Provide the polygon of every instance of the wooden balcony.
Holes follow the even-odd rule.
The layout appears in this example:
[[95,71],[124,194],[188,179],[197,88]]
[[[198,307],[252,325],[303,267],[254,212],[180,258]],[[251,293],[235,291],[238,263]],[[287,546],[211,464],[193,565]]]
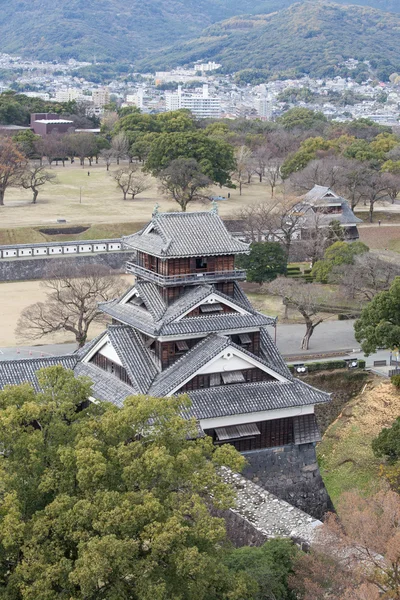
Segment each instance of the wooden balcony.
[[162,275],[158,273],[142,267],[133,262],[126,262],[126,272],[147,280],[152,282],[162,287],[169,287],[187,285],[187,284],[216,283],[222,281],[244,281],[246,278],[246,271],[238,269],[214,272],[201,272],[172,275]]

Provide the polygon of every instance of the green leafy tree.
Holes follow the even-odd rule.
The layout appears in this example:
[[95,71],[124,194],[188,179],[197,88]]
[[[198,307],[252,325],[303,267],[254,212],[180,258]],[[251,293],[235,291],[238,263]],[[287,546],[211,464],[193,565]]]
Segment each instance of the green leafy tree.
[[203,174],[199,165],[196,160],[192,159],[179,158],[171,162],[169,166],[160,173],[160,178],[161,188],[164,194],[177,202],[181,208],[182,212],[186,212],[187,205],[192,202],[206,199],[206,188],[211,184],[211,180],[207,176]]
[[202,172],[206,175],[214,182],[220,185],[232,185],[231,180],[231,173],[235,168],[235,160],[232,146],[221,140],[211,138],[202,132],[176,132],[172,133],[163,133],[156,137],[153,142],[145,164],[146,170],[151,172],[154,176],[164,169],[174,160],[180,158],[192,158],[196,160],[200,166]]
[[258,584],[258,591],[254,597],[254,600],[295,600],[295,594],[289,589],[288,580],[293,574],[292,568],[298,554],[300,554],[296,547],[290,540],[280,539],[271,539],[260,547],[245,547],[237,549],[229,554],[225,562],[231,570],[237,573],[244,571]]
[[374,453],[377,457],[384,457],[388,459],[391,464],[399,460],[400,460],[400,417],[398,417],[390,428],[384,428],[377,437],[372,441],[372,446]]
[[252,282],[258,282],[261,286],[263,282],[271,281],[281,274],[286,273],[287,263],[287,256],[284,248],[277,242],[253,242],[251,246],[249,255],[244,255],[237,258],[237,263],[239,267],[246,269],[247,273],[247,281]]
[[321,260],[316,262],[312,270],[312,274],[316,281],[322,283],[327,283],[334,267],[346,264],[353,264],[355,256],[362,254],[369,251],[369,249],[363,242],[357,242],[349,243],[342,241],[336,241],[335,243],[328,247],[324,253],[324,258]]
[[297,107],[289,110],[280,117],[278,121],[283,127],[284,129],[289,130],[297,129],[308,130],[318,127],[323,127],[327,123],[327,119],[323,113],[314,111],[306,108],[297,108]]
[[232,503],[232,490],[219,478],[218,469],[222,464],[237,469],[243,465],[243,459],[232,446],[215,447],[209,437],[198,439],[195,421],[179,416],[187,404],[185,398],[128,397],[122,409],[103,403],[96,405],[89,402],[90,384],[86,378],[75,378],[73,372],[56,365],[38,372],[40,393],[28,385],[9,387],[0,393],[0,465],[1,487],[0,523],[0,597],[16,600],[58,600],[64,598],[79,600],[168,600],[175,597],[184,600],[252,600],[256,587],[246,573],[231,571],[224,563],[225,528],[223,520],[210,516],[209,506],[226,510]]
[[37,146],[41,139],[41,137],[34,134],[32,130],[22,130],[12,137],[14,141],[17,144],[23,154],[28,158],[35,158],[38,154],[38,150]]
[[400,348],[400,277],[396,277],[388,291],[384,291],[376,295],[374,299],[363,309],[360,318],[356,321],[354,326],[356,340],[360,342],[364,353],[368,355],[375,352],[377,348],[389,348],[393,350]]

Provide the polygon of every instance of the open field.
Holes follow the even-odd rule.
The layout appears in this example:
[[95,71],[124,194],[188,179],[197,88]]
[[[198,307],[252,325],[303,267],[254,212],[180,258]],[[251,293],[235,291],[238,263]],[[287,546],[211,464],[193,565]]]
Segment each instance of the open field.
[[[22,282],[0,283],[0,320],[1,324],[0,333],[0,347],[16,346],[21,345],[25,342],[17,338],[15,334],[15,327],[22,311],[28,306],[37,302],[44,302],[46,299],[46,291],[41,285],[40,281],[20,281]],[[29,342],[29,344],[45,344],[75,342],[73,335],[67,333],[58,333],[52,336],[47,336],[35,342]],[[90,328],[89,337],[93,338],[104,329],[104,324],[96,323]],[[126,283],[126,287],[133,284],[133,276],[123,275],[121,277]]]
[[359,229],[360,241],[364,242],[369,247],[372,249],[380,249],[391,250],[400,252],[400,223],[399,226],[385,226],[383,225],[375,227],[360,227]]
[[377,378],[368,383],[365,390],[347,404],[338,418],[327,430],[322,441],[317,447],[317,452],[323,479],[334,503],[338,500],[342,493],[356,488],[363,493],[368,494],[373,493],[380,484],[379,473],[380,461],[373,454],[371,446],[372,441],[384,427],[390,427],[400,412],[400,395],[389,381]]
[[[157,180],[149,176],[151,187],[133,200],[124,200],[112,176],[112,171],[118,169],[114,164],[108,173],[103,164],[81,167],[76,163],[64,166],[52,167],[51,171],[56,174],[58,183],[48,183],[41,188],[36,206],[31,203],[31,196],[29,192],[18,188],[11,188],[6,191],[5,206],[0,208],[1,228],[9,228],[56,224],[57,219],[66,219],[69,224],[103,224],[133,222],[146,223],[150,218],[154,205],[158,202],[162,211],[171,211],[180,210],[178,204],[162,197],[158,190]],[[254,183],[250,186],[243,186],[243,192],[241,197],[238,190],[215,187],[211,188],[211,194],[226,196],[231,193],[231,198],[219,203],[221,217],[234,217],[234,213],[244,204],[270,198],[270,188],[265,184]],[[193,203],[189,210],[209,209],[210,204]]]

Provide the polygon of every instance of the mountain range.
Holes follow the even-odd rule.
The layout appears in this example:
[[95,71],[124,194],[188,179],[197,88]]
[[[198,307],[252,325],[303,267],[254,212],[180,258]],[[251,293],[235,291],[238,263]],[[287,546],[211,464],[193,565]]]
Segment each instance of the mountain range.
[[[268,68],[274,70],[305,68],[309,58],[312,70],[315,64],[335,61],[337,57],[379,58],[388,61],[390,68],[399,62],[398,40],[399,36],[400,0],[353,0],[354,4],[374,8],[350,7],[345,4],[346,0],[338,0],[338,5],[330,5],[318,0],[310,4],[307,0],[294,5],[294,0],[85,0],[17,0],[11,1],[0,0],[0,51],[47,60],[74,58],[80,60],[104,62],[128,62],[145,69],[189,63],[196,59],[215,59],[221,61],[227,70],[237,70],[245,68]],[[381,12],[372,8],[396,12],[397,14]]]
[[324,77],[335,74],[335,66],[351,58],[369,62],[382,79],[388,78],[391,73],[400,70],[400,15],[362,6],[351,6],[315,0],[305,0],[282,10],[265,15],[237,16],[210,26],[199,37],[186,42],[176,44],[169,49],[150,56],[140,65],[145,70],[160,69],[189,64],[199,60],[214,60],[222,64],[226,73],[245,69],[258,69],[274,75],[306,73],[311,75]]

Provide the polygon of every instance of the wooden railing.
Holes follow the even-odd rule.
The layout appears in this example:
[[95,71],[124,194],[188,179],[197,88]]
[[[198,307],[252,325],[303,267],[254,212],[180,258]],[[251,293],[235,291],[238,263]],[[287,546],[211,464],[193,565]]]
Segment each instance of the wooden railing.
[[205,272],[170,275],[163,275],[140,266],[133,262],[126,262],[126,269],[127,272],[143,278],[162,286],[174,286],[183,285],[189,283],[210,283],[218,281],[245,280],[246,276],[246,271],[237,269],[227,271]]

